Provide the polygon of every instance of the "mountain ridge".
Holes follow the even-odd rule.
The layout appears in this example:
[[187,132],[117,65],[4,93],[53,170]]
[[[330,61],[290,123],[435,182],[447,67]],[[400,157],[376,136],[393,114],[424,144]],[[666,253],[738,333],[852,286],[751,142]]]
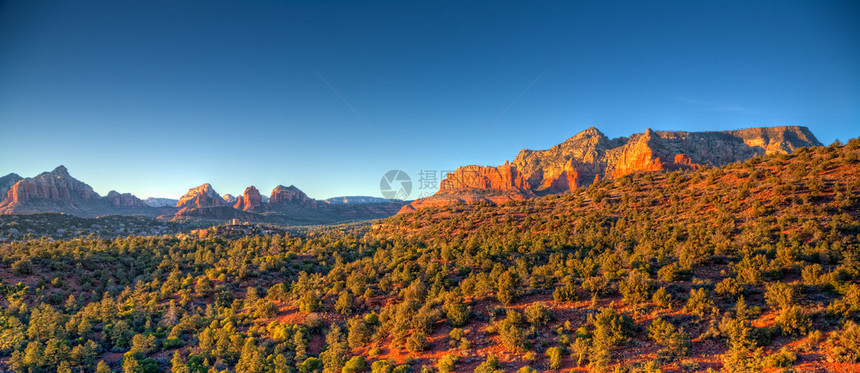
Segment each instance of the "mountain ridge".
[[440,190],[432,196],[414,201],[406,205],[400,212],[405,213],[428,207],[447,205],[453,203],[487,201],[499,203],[542,195],[563,193],[608,178],[616,178],[638,172],[655,172],[692,169],[717,166],[768,154],[788,154],[801,147],[822,145],[808,129],[802,126],[779,126],[775,127],[759,127],[726,131],[689,132],[685,131],[655,131],[651,129],[625,137],[609,138],[595,127],[590,127],[556,145],[544,150],[521,149],[513,161],[500,166],[463,166],[446,176],[440,184]]

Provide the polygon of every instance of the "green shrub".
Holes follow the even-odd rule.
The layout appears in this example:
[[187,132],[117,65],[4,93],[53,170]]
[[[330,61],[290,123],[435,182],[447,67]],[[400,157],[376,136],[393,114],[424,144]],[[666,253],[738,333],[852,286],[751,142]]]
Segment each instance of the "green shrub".
[[526,320],[531,324],[544,325],[553,319],[553,315],[550,309],[540,304],[533,304],[525,308],[525,312]]
[[558,347],[552,347],[547,349],[545,355],[549,361],[549,365],[551,369],[558,369],[561,367],[562,359],[562,350]]
[[801,335],[807,333],[811,327],[811,321],[805,310],[798,306],[791,306],[782,310],[776,319],[776,325],[779,327],[783,334],[788,336],[795,335]]
[[313,357],[308,357],[299,367],[299,373],[306,373],[321,372],[323,367],[323,363],[320,359]]
[[519,278],[516,274],[516,272],[510,271],[506,271],[498,279],[496,290],[496,296],[498,301],[505,306],[509,305],[514,300],[517,295],[517,288],[519,285]]
[[782,282],[775,282],[767,285],[765,295],[765,300],[767,304],[775,309],[780,310],[787,308],[794,303],[794,291],[792,287]]
[[850,321],[846,321],[841,330],[834,331],[828,339],[828,343],[831,347],[829,353],[833,360],[837,362],[854,363],[860,363],[860,325]]
[[474,373],[503,373],[504,371],[498,359],[495,355],[488,356],[486,361],[482,362],[479,366],[475,368]]
[[763,361],[763,366],[766,367],[771,368],[788,367],[792,366],[797,359],[797,355],[791,351],[784,348],[781,351],[770,355],[766,356]]
[[413,353],[421,352],[425,350],[429,347],[429,343],[428,339],[427,334],[422,331],[414,331],[407,340],[406,346],[409,351]]
[[22,258],[12,264],[11,268],[14,273],[18,275],[29,275],[33,273],[34,269],[32,262],[28,259]]
[[507,314],[506,318],[495,324],[496,328],[502,342],[505,347],[512,351],[523,351],[527,349],[527,342],[525,332],[521,327],[522,317],[516,310],[507,310]]
[[671,294],[667,291],[665,287],[661,287],[656,290],[652,296],[652,302],[658,307],[662,309],[670,309],[672,306],[672,298]]
[[576,287],[572,284],[566,284],[555,288],[553,292],[553,299],[558,302],[569,302],[577,300]]
[[729,277],[724,279],[717,284],[715,288],[715,292],[719,295],[725,298],[729,298],[736,297],[743,292],[743,287],[738,283],[736,279]]
[[675,357],[687,355],[689,353],[691,344],[689,336],[683,330],[660,318],[656,318],[651,324],[648,329],[649,338],[658,344],[664,347],[660,352],[661,355]]
[[459,327],[467,324],[472,314],[471,308],[463,304],[461,300],[447,300],[443,306],[443,310],[445,311],[448,322],[454,327]]
[[460,358],[458,355],[447,355],[441,358],[437,364],[437,368],[440,373],[445,373],[456,372],[456,366],[459,362]]
[[703,288],[691,289],[689,298],[686,307],[687,311],[697,316],[702,317],[713,312],[715,308],[713,301],[707,291]]
[[346,362],[342,369],[342,373],[354,373],[363,371],[367,368],[367,364],[365,359],[361,356],[354,356]]
[[688,280],[692,276],[692,272],[688,269],[682,269],[677,263],[673,263],[662,267],[658,270],[657,274],[659,278],[666,282],[673,282],[677,281]]
[[651,286],[651,281],[648,275],[639,271],[632,271],[629,275],[627,279],[619,284],[619,289],[625,302],[630,305],[636,305],[644,302],[648,300],[650,296]]
[[371,364],[371,373],[392,373],[395,367],[387,361],[383,360],[378,360]]

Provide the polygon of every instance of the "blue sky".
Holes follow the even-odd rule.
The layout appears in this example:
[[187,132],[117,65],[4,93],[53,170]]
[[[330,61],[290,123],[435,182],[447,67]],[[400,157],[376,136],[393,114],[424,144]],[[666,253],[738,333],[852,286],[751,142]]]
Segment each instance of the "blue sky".
[[219,193],[239,193],[253,183],[265,194],[278,184],[294,184],[316,199],[342,195],[379,195],[379,179],[389,169],[402,169],[417,179],[420,170],[449,170],[465,164],[502,164],[523,148],[545,149],[592,125],[612,137],[653,129],[697,131],[780,125],[806,125],[825,143],[860,136],[860,1],[585,1],[489,2],[225,1],[70,1],[9,0],[0,3],[0,174],[15,172],[28,177],[62,164],[102,195],[112,189],[141,196],[178,197],[189,188],[209,181]]

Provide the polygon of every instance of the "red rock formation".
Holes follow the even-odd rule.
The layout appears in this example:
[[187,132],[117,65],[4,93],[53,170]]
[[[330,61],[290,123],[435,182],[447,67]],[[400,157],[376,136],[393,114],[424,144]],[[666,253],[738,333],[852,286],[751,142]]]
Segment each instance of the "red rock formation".
[[178,201],[176,207],[180,208],[180,212],[198,208],[208,207],[225,206],[226,204],[219,194],[214,190],[210,184],[206,183],[205,184],[192,188]]
[[499,190],[522,189],[529,189],[529,185],[519,173],[514,165],[506,164],[506,165],[495,167],[469,166],[461,167],[446,176],[440,183],[440,190],[479,189],[492,189]]
[[105,197],[100,196],[88,185],[70,176],[67,169],[62,165],[50,172],[45,172],[34,177],[21,179],[8,190],[0,205],[0,214],[52,212],[56,212],[88,217],[116,214],[127,214],[157,216],[160,211],[147,205],[131,194],[122,194],[112,191]]
[[71,206],[78,202],[86,202],[100,197],[94,192],[90,186],[71,177],[64,166],[60,166],[50,172],[46,172],[32,178],[26,178],[18,181],[8,191],[5,198],[0,204],[0,213],[31,212],[41,212],[43,207],[56,205]]
[[115,191],[110,191],[106,197],[104,197],[111,205],[114,208],[144,208],[148,207],[143,201],[139,199],[135,196],[129,193],[119,193]]
[[[495,195],[510,195],[509,191],[528,191],[537,195],[561,193],[607,178],[615,178],[638,172],[652,172],[695,169],[703,165],[718,166],[765,154],[788,153],[799,147],[821,145],[806,127],[785,126],[717,132],[699,132],[695,133],[647,130],[643,133],[614,139],[610,139],[593,127],[588,129],[549,149],[537,151],[522,150],[513,161],[502,166],[467,166],[459,168],[443,181],[439,192],[434,196],[414,201],[403,208],[400,212],[411,211],[422,206],[436,206],[453,203],[484,200],[476,190],[507,192],[502,194],[489,193]],[[662,161],[671,158],[672,162]]]
[[0,177],[0,202],[6,197],[7,193],[11,188],[15,184],[19,181],[23,179],[22,177],[15,173],[11,173],[3,177]]
[[262,205],[262,198],[258,190],[253,186],[249,186],[244,192],[242,196],[237,197],[236,201],[233,206],[233,208],[244,211],[249,212],[260,210]]
[[663,166],[660,157],[654,154],[654,150],[649,143],[654,135],[653,131],[649,129],[641,136],[635,137],[631,137],[631,141],[621,148],[621,154],[613,165],[608,165],[612,170],[610,174],[612,178],[616,178],[637,172],[648,171],[663,171]]
[[293,185],[286,187],[279,185],[274,188],[269,199],[270,206],[285,205],[283,204],[292,205],[302,205],[310,207],[316,207],[316,200],[310,198],[303,192]]

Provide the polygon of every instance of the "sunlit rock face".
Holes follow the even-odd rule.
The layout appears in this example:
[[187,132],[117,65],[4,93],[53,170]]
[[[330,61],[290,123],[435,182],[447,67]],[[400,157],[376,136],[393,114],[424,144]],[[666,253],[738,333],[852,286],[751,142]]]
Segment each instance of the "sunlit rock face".
[[638,172],[653,172],[694,169],[703,165],[718,166],[766,154],[791,153],[797,148],[822,145],[807,128],[799,126],[782,126],[711,132],[656,131],[649,129],[642,133],[611,139],[592,126],[557,145],[545,150],[521,150],[514,160],[501,166],[464,166],[449,174],[441,183],[439,192],[430,197],[417,200],[403,207],[400,212],[408,212],[425,207],[446,205],[452,203],[489,200],[495,202],[541,195],[562,193],[608,178],[616,178]]
[[208,182],[197,187],[189,189],[189,191],[178,200],[176,207],[183,211],[205,207],[225,206],[226,202],[221,197],[212,187]]
[[262,197],[256,187],[252,186],[248,186],[242,195],[238,197],[233,205],[234,208],[239,210],[251,212],[256,211],[262,210],[264,206],[263,204]]
[[11,174],[0,179],[0,186],[4,186],[13,180],[18,179],[6,191],[3,199],[0,203],[0,214],[36,213],[45,212],[56,212],[88,217],[115,214],[122,214],[156,216],[161,213],[158,209],[148,206],[134,195],[112,191],[105,197],[101,197],[87,184],[72,177],[64,166],[60,166],[49,172],[44,172],[32,178],[21,178],[17,175]]

